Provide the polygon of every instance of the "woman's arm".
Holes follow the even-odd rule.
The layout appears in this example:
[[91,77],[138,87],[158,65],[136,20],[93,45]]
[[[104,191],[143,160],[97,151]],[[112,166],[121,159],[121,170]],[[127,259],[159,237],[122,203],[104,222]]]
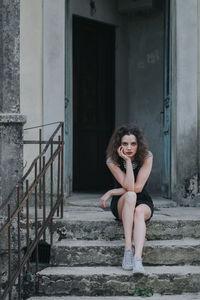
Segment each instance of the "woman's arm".
[[143,189],[144,186],[148,179],[152,169],[153,157],[154,156],[149,156],[151,157],[146,158],[143,164],[138,173],[136,182],[135,183],[134,189],[135,193],[140,193]]
[[132,167],[132,163],[130,163],[130,164],[126,162],[126,173],[124,173],[117,165],[108,162],[107,165],[111,172],[115,178],[121,185],[127,191],[133,191],[136,193],[140,193],[142,190],[151,172],[152,166],[153,158],[152,156],[147,158],[146,158],[137,176],[137,179],[135,183],[134,175]]
[[126,164],[126,173],[125,173],[116,165],[112,163],[107,163],[107,165],[109,169],[115,178],[126,191],[134,191],[134,175],[132,166],[131,162],[130,164]]
[[105,209],[106,205],[106,201],[113,196],[117,195],[121,195],[125,193],[126,191],[125,189],[121,188],[115,188],[117,189],[112,189],[106,192],[100,199],[100,206],[104,207]]
[[122,146],[120,146],[117,150],[119,156],[125,161],[126,165],[126,173],[125,173],[116,165],[111,163],[107,163],[108,168],[109,168],[116,180],[120,183],[122,187],[128,191],[134,191],[134,185],[135,181],[134,174],[132,166],[132,163],[130,158],[124,154],[124,151]]

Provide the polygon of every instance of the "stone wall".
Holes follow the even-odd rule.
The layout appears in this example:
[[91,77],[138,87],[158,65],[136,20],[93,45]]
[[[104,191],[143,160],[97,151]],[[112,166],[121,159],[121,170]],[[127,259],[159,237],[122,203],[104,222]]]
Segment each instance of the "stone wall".
[[[0,16],[1,20],[0,25],[0,39],[1,43],[0,54],[1,59],[0,76],[1,89],[0,100],[0,146],[1,150],[0,163],[0,179],[1,177],[0,186],[0,204],[5,200],[12,188],[16,183],[18,179],[22,176],[22,160],[23,150],[22,127],[26,120],[24,116],[20,115],[20,109],[19,105],[20,101],[19,60],[19,33],[20,11],[19,0],[11,2],[7,0],[0,0]],[[4,213],[0,210],[0,216]]]
[[[11,1],[7,0],[0,0],[0,225],[1,227],[6,218],[8,209],[7,204],[3,205],[10,192],[21,177],[23,172],[23,137],[22,133],[23,125],[26,120],[25,116],[20,114],[20,73],[19,62],[20,52],[19,48],[20,28],[20,0],[15,0]],[[0,255],[6,266],[6,236],[0,236]],[[16,194],[9,201],[12,212],[16,207]],[[5,280],[4,275],[0,273],[1,281]],[[1,272],[5,273],[2,266],[1,267]],[[16,243],[14,246],[14,252],[15,250]]]
[[172,197],[180,204],[188,206],[193,205],[200,205],[199,189],[198,185],[199,177],[198,171],[199,167],[198,144],[198,118],[199,120],[198,111],[198,31],[198,0],[183,0],[185,1],[178,0],[172,4],[174,4],[173,16],[174,23],[172,39],[173,39],[173,55],[172,59],[173,85],[172,97],[173,101],[172,114]]

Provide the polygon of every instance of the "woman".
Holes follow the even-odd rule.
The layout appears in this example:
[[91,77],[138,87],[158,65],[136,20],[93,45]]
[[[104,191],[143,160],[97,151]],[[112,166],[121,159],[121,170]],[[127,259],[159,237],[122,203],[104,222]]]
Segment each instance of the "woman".
[[[125,239],[125,246],[124,255],[122,263],[122,268],[126,270],[133,270],[133,273],[144,273],[144,268],[142,264],[142,253],[146,232],[146,226],[145,222],[151,218],[153,214],[154,206],[151,198],[146,189],[146,183],[152,170],[153,154],[148,150],[143,133],[138,127],[131,125],[125,125],[116,129],[111,138],[107,150],[107,165],[114,177],[116,182],[116,188],[109,191],[100,198],[101,206],[106,208],[106,201],[112,196],[111,206],[111,210],[116,218],[122,220],[123,224]],[[133,251],[132,244],[132,235],[134,240],[135,251]]]

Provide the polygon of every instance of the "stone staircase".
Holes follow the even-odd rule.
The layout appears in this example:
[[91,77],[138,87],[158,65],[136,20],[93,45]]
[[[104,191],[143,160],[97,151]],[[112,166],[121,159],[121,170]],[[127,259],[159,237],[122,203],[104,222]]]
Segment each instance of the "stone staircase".
[[147,225],[147,238],[144,249],[143,259],[146,275],[133,275],[131,271],[124,271],[121,267],[124,246],[123,235],[123,230],[121,222],[115,220],[110,211],[99,208],[99,195],[75,195],[68,199],[65,208],[64,219],[55,219],[54,228],[56,241],[51,251],[51,266],[41,271],[37,274],[39,282],[39,296],[30,298],[32,300],[51,299],[96,300],[105,299],[109,300],[132,299],[142,299],[139,295],[150,296],[153,292],[152,300],[157,299],[165,300],[172,299],[179,299],[183,300],[200,299],[200,209],[177,207],[174,202],[162,199],[154,199],[155,209],[154,217]]

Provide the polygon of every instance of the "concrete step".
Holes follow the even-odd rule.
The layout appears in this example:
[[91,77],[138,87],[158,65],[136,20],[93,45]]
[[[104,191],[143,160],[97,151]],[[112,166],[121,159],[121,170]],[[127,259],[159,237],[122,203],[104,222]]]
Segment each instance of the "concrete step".
[[[139,300],[144,299],[140,297],[126,296],[114,296],[108,297],[102,296],[104,297],[98,296],[94,297],[80,296],[63,296],[65,297],[59,296],[60,297],[52,296],[54,297],[48,296],[44,297],[40,296],[42,297],[32,297],[27,300],[31,300],[76,300]],[[165,295],[155,294],[151,297],[148,299],[153,300],[198,300],[200,299],[200,293],[183,293],[185,294],[177,295]]]
[[[97,194],[79,193],[73,193],[72,196],[68,197],[65,202],[68,207],[70,206],[79,207],[99,207],[100,197],[101,199],[102,194]],[[176,207],[177,205],[177,203],[176,202],[171,200],[172,199],[167,199],[160,196],[152,196],[153,201],[156,208],[163,208]],[[106,204],[108,208],[110,205],[111,199],[109,199]]]
[[[87,207],[83,207],[82,210],[65,211],[63,220],[55,218],[54,223],[54,231],[57,232],[57,240],[68,239],[94,240],[99,239],[115,240],[124,239],[122,223],[118,220],[117,222],[110,211],[103,211],[99,207],[97,211]],[[150,222],[147,222],[147,240],[163,240],[189,238],[200,238],[200,216],[199,209],[180,207],[175,207],[173,208],[161,208],[156,211]]]
[[120,267],[50,267],[45,269],[37,274],[39,283],[39,295],[48,296],[48,295],[55,296],[73,295],[88,296],[131,296],[138,290],[145,289],[146,291],[152,290],[154,293],[165,294],[198,293],[200,290],[200,270],[199,266],[160,266],[158,267],[144,267],[147,273],[144,275],[133,275],[131,271],[125,271]]
[[[120,266],[122,260],[124,248],[124,240],[114,241],[110,241],[96,240],[92,241],[80,240],[62,240],[54,245],[51,250],[51,264],[54,265],[79,266],[104,266],[102,265]],[[145,244],[143,254],[143,263],[147,265],[182,265],[187,264],[196,265],[200,265],[200,240],[190,239],[184,239],[182,240],[177,240],[145,241]]]

